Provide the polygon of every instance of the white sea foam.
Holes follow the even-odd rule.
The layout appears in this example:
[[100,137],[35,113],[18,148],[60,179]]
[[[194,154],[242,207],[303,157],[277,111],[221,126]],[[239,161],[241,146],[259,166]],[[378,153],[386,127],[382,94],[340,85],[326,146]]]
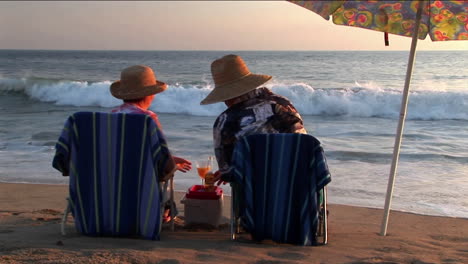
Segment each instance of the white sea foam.
[[[293,83],[289,84],[278,82],[267,84],[273,91],[290,99],[302,115],[320,115],[364,117],[398,118],[399,114],[402,95],[401,91],[385,89],[372,82],[361,84],[356,82],[352,87],[331,89],[325,89],[315,88],[305,83]],[[0,93],[22,93],[33,99],[45,102],[50,102],[58,105],[91,106],[111,107],[119,105],[121,101],[112,97],[109,91],[110,81],[97,82],[63,81],[56,81],[24,78],[26,79],[0,79]],[[407,119],[433,120],[452,119],[468,120],[468,91],[458,90],[450,90],[424,81],[411,91]],[[158,112],[165,113],[186,114],[202,116],[215,116],[225,109],[224,104],[217,104],[201,106],[200,102],[212,89],[211,84],[197,85],[178,85],[171,85],[164,93],[158,94],[151,108]]]

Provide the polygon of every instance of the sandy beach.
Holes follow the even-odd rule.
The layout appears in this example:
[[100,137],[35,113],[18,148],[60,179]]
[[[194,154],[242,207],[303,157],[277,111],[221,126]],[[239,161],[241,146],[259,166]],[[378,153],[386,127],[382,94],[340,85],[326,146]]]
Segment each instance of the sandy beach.
[[[428,216],[393,211],[390,218],[388,236],[383,237],[378,234],[382,215],[382,210],[331,204],[329,208],[329,245],[314,247],[305,247],[274,243],[268,240],[260,244],[245,240],[234,242],[229,240],[229,229],[227,224],[229,208],[229,197],[225,197],[223,225],[214,230],[199,228],[186,229],[183,225],[183,206],[178,203],[180,217],[176,222],[175,232],[171,232],[168,227],[164,227],[160,241],[150,241],[138,239],[85,237],[76,232],[72,222],[68,223],[66,236],[60,235],[60,220],[68,191],[67,186],[59,185],[19,184],[0,183],[0,263],[420,263],[468,263],[468,219]],[[179,203],[183,193],[178,192],[176,198]]]

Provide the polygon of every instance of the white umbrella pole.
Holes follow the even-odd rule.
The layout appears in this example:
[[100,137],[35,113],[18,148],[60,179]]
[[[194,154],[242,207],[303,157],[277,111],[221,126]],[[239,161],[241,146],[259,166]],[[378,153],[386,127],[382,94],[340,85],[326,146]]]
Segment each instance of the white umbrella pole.
[[421,1],[418,10],[414,27],[415,29],[412,36],[412,40],[409,58],[408,61],[406,77],[401,105],[400,116],[398,125],[396,133],[397,133],[395,140],[394,146],[393,157],[388,183],[384,211],[384,215],[381,226],[381,230],[380,235],[385,236],[387,231],[388,220],[389,216],[393,191],[397,167],[399,159],[400,148],[402,139],[402,134],[404,127],[407,109],[409,90],[412,74],[414,62],[419,30],[419,25],[420,25],[422,9],[424,5]]

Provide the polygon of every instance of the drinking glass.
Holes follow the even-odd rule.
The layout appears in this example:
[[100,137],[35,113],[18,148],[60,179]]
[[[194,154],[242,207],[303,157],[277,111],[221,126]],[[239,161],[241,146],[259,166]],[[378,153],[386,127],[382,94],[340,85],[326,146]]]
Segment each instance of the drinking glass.
[[205,176],[212,168],[212,160],[213,160],[211,156],[210,156],[206,159],[196,161],[196,165],[198,174],[202,180],[202,185],[204,185],[204,180]]

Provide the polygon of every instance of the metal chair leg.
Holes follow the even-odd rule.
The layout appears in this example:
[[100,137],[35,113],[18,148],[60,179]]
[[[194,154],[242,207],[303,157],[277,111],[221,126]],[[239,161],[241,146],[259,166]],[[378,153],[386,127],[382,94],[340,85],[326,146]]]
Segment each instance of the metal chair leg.
[[71,208],[70,202],[70,198],[68,197],[66,198],[67,202],[67,205],[64,211],[64,213],[62,217],[61,226],[61,233],[64,237],[66,235],[65,228],[67,218]]
[[[321,191],[321,196],[318,200],[319,220],[317,233],[317,237],[321,237],[322,238],[321,242],[318,242],[322,245],[326,245],[328,242],[328,220],[327,199],[327,194],[326,187],[324,187]],[[321,200],[320,202],[320,198],[322,198]]]
[[231,240],[235,240],[236,238],[236,232],[237,228],[235,226],[235,221],[236,219],[234,205],[234,192],[232,187],[231,190],[231,214],[230,219],[231,231],[230,229],[231,235]]
[[173,177],[164,182],[160,188],[162,193],[163,193],[163,203],[161,207],[161,220],[160,227],[162,227],[165,210],[165,206],[167,197],[169,198],[168,200],[170,204],[170,219],[169,223],[170,227],[170,230],[173,231],[175,230],[175,224],[174,219],[175,215],[175,209],[176,211],[174,200],[174,186]]
[[176,208],[175,209],[174,196],[174,181],[172,177],[170,180],[170,201],[171,205],[170,216],[171,218],[170,223],[170,227],[171,231],[174,231],[174,219],[175,215],[174,215]]
[[328,242],[328,218],[327,199],[327,191],[326,187],[324,187],[323,192],[323,232],[323,243],[321,244],[326,245]]

